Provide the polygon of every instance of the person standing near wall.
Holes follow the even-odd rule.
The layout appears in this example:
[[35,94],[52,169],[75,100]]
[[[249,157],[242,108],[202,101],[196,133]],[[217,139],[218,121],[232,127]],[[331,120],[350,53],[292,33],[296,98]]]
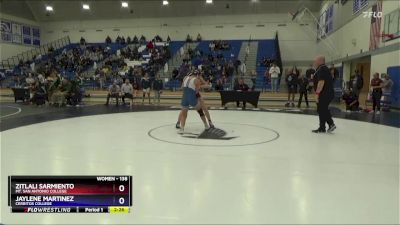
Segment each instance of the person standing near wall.
[[272,63],[272,65],[270,69],[269,68],[269,72],[271,80],[271,91],[272,93],[276,93],[277,92],[278,82],[280,71],[279,67],[276,66],[276,63]]
[[163,82],[159,75],[157,75],[157,76],[153,83],[153,86],[154,96],[155,94],[154,99],[154,104],[160,104],[160,98],[163,88]]
[[309,69],[306,70],[306,78],[308,79],[309,83],[308,93],[311,93],[311,89],[312,90],[314,86],[313,77],[314,79],[315,70],[311,64],[309,68]]
[[381,75],[383,83],[382,91],[385,96],[390,96],[392,91],[393,83],[393,82],[390,78],[388,74],[384,73],[381,74]]
[[336,69],[334,64],[331,64],[330,71],[331,74],[334,80],[334,81],[338,78],[339,74],[338,70]]
[[247,60],[250,54],[250,41],[246,47],[246,51],[245,62],[247,62]]
[[150,94],[151,82],[147,73],[146,73],[144,77],[143,77],[141,81],[141,85],[143,93],[142,98],[142,104],[144,104],[144,100],[146,95],[147,94],[149,102],[150,105],[151,103]]
[[300,108],[301,106],[303,96],[304,96],[307,108],[309,107],[308,97],[308,93],[309,81],[305,75],[301,75],[301,76],[298,81],[299,86],[299,90],[300,98],[299,96],[298,106],[296,107]]
[[315,97],[317,105],[317,110],[319,117],[319,128],[315,130],[312,130],[312,132],[317,133],[325,133],[326,129],[325,124],[328,123],[329,127],[327,131],[332,133],[336,128],[329,109],[329,105],[334,98],[333,77],[332,78],[329,68],[325,64],[325,56],[317,56],[314,61],[314,68],[316,68],[315,76],[316,82],[317,80],[316,87],[316,95]]
[[240,68],[241,76],[245,76],[245,75],[247,71],[247,67],[245,62],[242,62],[240,66]]
[[357,70],[355,70],[355,76],[354,74],[352,81],[351,79],[351,84],[352,90],[357,97],[358,100],[359,98],[359,96],[363,87],[363,78],[359,71]]
[[381,102],[382,92],[383,82],[379,77],[379,73],[374,73],[373,78],[371,81],[371,87],[373,106],[373,111],[370,112],[373,113],[380,114],[381,104],[380,106]]
[[294,101],[295,95],[297,91],[298,79],[298,73],[296,69],[294,68],[289,72],[291,73],[287,74],[286,79],[285,79],[287,84],[288,92],[288,100],[285,106],[288,107],[293,107],[295,106]]

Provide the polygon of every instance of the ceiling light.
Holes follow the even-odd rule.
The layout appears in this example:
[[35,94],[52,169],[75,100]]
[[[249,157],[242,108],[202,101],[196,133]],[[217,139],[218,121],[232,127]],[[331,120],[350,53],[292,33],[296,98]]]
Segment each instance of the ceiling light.
[[208,4],[212,4],[213,2],[213,0],[206,0],[207,5]]
[[169,4],[168,0],[163,0],[163,5],[168,5]]
[[121,6],[124,8],[128,8],[128,2],[121,2]]
[[87,4],[83,4],[82,7],[84,10],[89,10],[90,8],[91,7]]
[[53,7],[51,6],[46,6],[46,11],[51,12],[53,11]]

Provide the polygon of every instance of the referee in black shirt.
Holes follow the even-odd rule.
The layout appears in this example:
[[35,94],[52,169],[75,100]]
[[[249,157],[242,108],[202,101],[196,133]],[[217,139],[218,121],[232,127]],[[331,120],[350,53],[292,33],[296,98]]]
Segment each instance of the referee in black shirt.
[[319,117],[319,122],[320,124],[318,129],[311,131],[317,133],[325,133],[326,131],[325,123],[329,124],[328,132],[332,132],[336,129],[335,125],[328,107],[331,102],[334,98],[333,77],[332,78],[329,68],[325,64],[325,56],[319,56],[315,58],[314,65],[316,69],[315,76],[316,81],[317,81],[315,89],[316,96],[317,110]]

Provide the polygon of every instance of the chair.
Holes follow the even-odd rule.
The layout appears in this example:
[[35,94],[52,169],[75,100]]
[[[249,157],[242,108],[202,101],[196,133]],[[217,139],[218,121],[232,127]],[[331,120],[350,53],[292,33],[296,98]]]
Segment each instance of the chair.
[[28,88],[12,88],[13,94],[14,92],[14,98],[16,103],[18,100],[22,100],[24,102],[28,100],[29,100],[30,96],[30,92]]

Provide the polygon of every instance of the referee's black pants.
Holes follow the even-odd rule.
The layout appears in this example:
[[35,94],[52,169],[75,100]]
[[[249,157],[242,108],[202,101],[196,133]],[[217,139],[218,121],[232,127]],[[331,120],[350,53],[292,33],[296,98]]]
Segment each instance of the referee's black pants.
[[332,125],[334,124],[331,113],[330,113],[329,109],[329,105],[333,99],[335,97],[330,97],[320,96],[319,101],[317,104],[317,110],[319,117],[320,129],[324,130],[326,129],[325,124]]

